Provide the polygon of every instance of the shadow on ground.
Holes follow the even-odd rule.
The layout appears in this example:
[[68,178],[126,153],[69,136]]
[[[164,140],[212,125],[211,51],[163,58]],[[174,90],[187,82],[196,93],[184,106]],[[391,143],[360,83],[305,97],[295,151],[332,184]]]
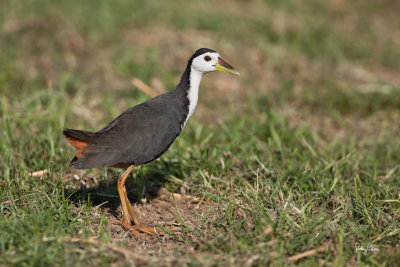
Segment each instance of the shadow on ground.
[[[172,249],[181,242],[177,236],[187,235],[185,229],[191,228],[192,233],[205,210],[211,208],[210,203],[200,202],[200,198],[186,194],[173,193],[167,190],[164,185],[167,181],[167,176],[172,175],[176,177],[182,177],[182,173],[183,164],[179,163],[164,162],[161,164],[155,164],[153,168],[138,168],[133,170],[133,179],[131,174],[126,183],[128,197],[140,222],[147,227],[161,227],[169,229],[175,229],[174,234],[176,235],[163,240],[163,247],[167,246]],[[65,194],[69,196],[69,200],[76,206],[86,205],[90,204],[93,214],[99,214],[98,208],[109,222],[112,239],[124,240],[128,242],[129,246],[134,247],[138,246],[139,242],[145,240],[148,247],[157,247],[161,239],[155,237],[150,241],[144,236],[135,238],[122,227],[118,224],[111,223],[112,220],[121,219],[122,215],[121,203],[118,195],[117,186],[118,174],[112,171],[107,176],[111,178],[96,182],[96,176],[90,175],[82,176],[80,180],[71,177],[74,185],[71,189],[66,189]],[[95,215],[93,221],[94,224],[98,220]],[[165,236],[160,229],[158,232]],[[117,172],[122,173],[123,169]],[[81,171],[76,171],[82,175]]]
[[[69,200],[75,204],[86,203],[90,202],[93,207],[101,205],[102,209],[107,209],[116,218],[121,218],[121,213],[117,211],[121,205],[117,188],[117,183],[119,175],[123,172],[123,169],[114,169],[118,171],[109,172],[106,180],[97,181],[99,177],[90,176],[82,177],[82,180],[75,180],[73,188],[66,189],[66,195],[70,196]],[[164,185],[167,181],[166,177],[171,174],[177,177],[179,177],[182,164],[180,163],[162,162],[165,164],[158,164],[154,166],[156,168],[147,168],[144,172],[142,167],[138,167],[133,170],[126,181],[126,186],[128,197],[132,205],[138,205],[148,203],[159,197]]]

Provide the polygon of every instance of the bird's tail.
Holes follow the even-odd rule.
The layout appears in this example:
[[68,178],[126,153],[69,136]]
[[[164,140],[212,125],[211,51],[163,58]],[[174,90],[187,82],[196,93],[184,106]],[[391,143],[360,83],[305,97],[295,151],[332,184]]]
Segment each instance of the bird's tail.
[[83,157],[85,154],[85,149],[88,145],[92,139],[94,135],[94,133],[86,131],[71,129],[66,129],[62,131],[68,143],[75,147],[76,151],[76,155],[72,160],[70,163],[70,166],[73,166],[79,158]]

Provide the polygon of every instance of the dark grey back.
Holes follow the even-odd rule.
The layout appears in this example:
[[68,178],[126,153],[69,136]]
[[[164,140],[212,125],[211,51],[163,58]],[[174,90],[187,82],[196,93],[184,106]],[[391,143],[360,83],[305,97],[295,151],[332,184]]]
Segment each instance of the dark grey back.
[[171,145],[176,139],[180,133],[188,114],[188,109],[189,101],[187,97],[187,93],[190,85],[190,68],[187,68],[182,76],[181,80],[176,89],[151,99],[127,110],[99,131],[94,134],[85,150],[85,156],[75,160],[73,165],[79,169],[85,169],[100,166],[113,166],[119,164],[131,164],[140,165],[153,161],[162,155]]

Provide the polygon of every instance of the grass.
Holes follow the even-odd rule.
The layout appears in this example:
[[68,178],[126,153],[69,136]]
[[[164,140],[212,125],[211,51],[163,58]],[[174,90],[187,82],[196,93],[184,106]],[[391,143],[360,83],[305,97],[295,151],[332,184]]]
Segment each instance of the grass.
[[[318,1],[229,1],[173,4],[119,0],[115,1],[44,1],[4,1],[0,14],[0,116],[0,175],[0,265],[31,266],[133,265],[284,265],[297,264],[307,266],[331,265],[390,266],[399,261],[400,219],[400,147],[398,122],[400,117],[400,46],[398,4],[388,1],[335,1],[322,4]],[[201,204],[184,206],[176,199],[171,200],[172,213],[181,232],[151,242],[133,237],[112,226],[108,221],[120,215],[115,179],[120,171],[108,168],[75,171],[67,167],[73,153],[61,134],[63,128],[99,129],[125,109],[145,100],[149,97],[130,85],[130,79],[135,76],[156,89],[171,90],[176,84],[189,56],[200,46],[218,49],[224,58],[242,73],[240,79],[220,73],[209,74],[203,79],[197,111],[179,139],[161,159],[136,170],[129,182],[129,194],[144,218],[153,214],[145,208],[163,201],[158,196],[148,192],[149,187],[166,188],[168,192],[200,198]],[[365,247],[372,245],[380,251],[356,251],[356,242]],[[291,257],[315,249],[319,251],[290,262]],[[28,173],[45,169],[49,172],[41,177],[30,177]]]

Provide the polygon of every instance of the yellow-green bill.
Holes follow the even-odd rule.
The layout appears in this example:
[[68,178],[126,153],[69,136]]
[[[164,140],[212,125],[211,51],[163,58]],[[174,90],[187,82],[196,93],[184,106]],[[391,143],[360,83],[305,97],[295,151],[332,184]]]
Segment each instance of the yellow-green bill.
[[231,65],[226,62],[221,58],[219,57],[216,65],[216,69],[220,71],[222,71],[233,74],[240,75]]

